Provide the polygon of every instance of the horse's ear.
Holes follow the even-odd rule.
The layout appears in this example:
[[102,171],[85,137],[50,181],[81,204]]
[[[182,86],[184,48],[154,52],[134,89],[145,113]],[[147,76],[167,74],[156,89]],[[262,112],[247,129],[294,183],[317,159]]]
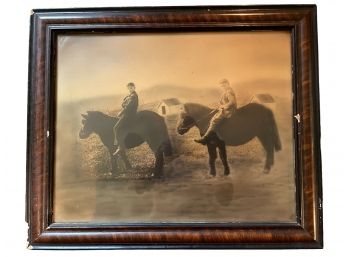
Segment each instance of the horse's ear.
[[85,119],[89,118],[87,117],[89,116],[85,114],[81,114],[81,116]]
[[185,113],[182,108],[179,113],[179,117],[182,118],[184,118],[185,117]]
[[181,108],[181,111],[186,114],[188,113],[187,108],[185,104],[183,104]]

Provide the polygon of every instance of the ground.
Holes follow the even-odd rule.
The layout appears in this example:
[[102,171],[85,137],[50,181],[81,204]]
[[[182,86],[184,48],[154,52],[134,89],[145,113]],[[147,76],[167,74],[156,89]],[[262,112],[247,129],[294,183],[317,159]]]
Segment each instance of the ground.
[[84,222],[195,222],[249,222],[270,221],[291,222],[295,221],[295,199],[294,168],[291,117],[289,108],[284,108],[286,102],[278,98],[275,114],[283,147],[282,151],[276,153],[274,166],[269,174],[263,174],[265,154],[257,138],[240,147],[227,147],[228,157],[231,173],[228,177],[223,176],[223,168],[219,159],[217,161],[217,177],[209,176],[207,148],[192,141],[199,136],[197,129],[192,129],[183,136],[178,135],[175,130],[177,115],[169,117],[166,120],[174,151],[174,157],[166,158],[164,169],[164,179],[153,179],[151,169],[154,163],[154,157],[146,144],[128,151],[127,154],[133,166],[132,170],[114,174],[110,173],[111,168],[107,151],[95,134],[82,141],[77,136],[81,118],[75,112],[64,124],[64,133],[57,133],[58,140],[67,143],[57,148],[55,175],[54,216],[55,221]]

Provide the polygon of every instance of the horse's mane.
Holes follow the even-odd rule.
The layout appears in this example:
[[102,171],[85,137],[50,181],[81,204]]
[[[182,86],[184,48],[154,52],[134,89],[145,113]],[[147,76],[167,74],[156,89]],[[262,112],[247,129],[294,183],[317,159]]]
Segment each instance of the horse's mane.
[[109,127],[116,123],[117,122],[117,118],[106,114],[102,112],[98,111],[87,111],[87,115],[88,119],[91,124],[94,124],[94,128],[97,130],[103,130],[107,127]]
[[112,120],[116,119],[116,117],[111,116],[104,113],[100,111],[87,111],[88,116],[92,119],[95,120],[99,121],[100,120],[104,120],[109,119],[109,120],[113,119]]
[[190,103],[185,103],[184,106],[185,111],[191,114],[194,114],[204,112],[211,112],[212,110],[212,109],[208,107],[198,103],[194,103],[188,102]]

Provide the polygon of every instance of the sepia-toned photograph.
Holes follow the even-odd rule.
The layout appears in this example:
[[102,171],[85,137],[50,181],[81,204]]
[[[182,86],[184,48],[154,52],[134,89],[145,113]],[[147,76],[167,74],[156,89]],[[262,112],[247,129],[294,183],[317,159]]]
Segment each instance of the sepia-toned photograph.
[[113,223],[201,223],[268,222],[287,223],[296,221],[296,186],[295,182],[294,125],[292,82],[291,33],[284,31],[226,31],[222,32],[129,33],[58,35],[57,41],[55,157],[53,183],[53,222]]

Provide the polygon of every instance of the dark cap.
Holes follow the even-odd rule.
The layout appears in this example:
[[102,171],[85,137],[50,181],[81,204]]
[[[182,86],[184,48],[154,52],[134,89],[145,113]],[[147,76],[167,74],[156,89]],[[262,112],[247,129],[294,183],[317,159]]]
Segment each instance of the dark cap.
[[127,87],[135,87],[135,84],[133,82],[129,82],[127,85]]
[[230,84],[228,80],[226,79],[221,79],[223,80],[220,80],[219,84],[220,82],[220,84],[225,83]]

